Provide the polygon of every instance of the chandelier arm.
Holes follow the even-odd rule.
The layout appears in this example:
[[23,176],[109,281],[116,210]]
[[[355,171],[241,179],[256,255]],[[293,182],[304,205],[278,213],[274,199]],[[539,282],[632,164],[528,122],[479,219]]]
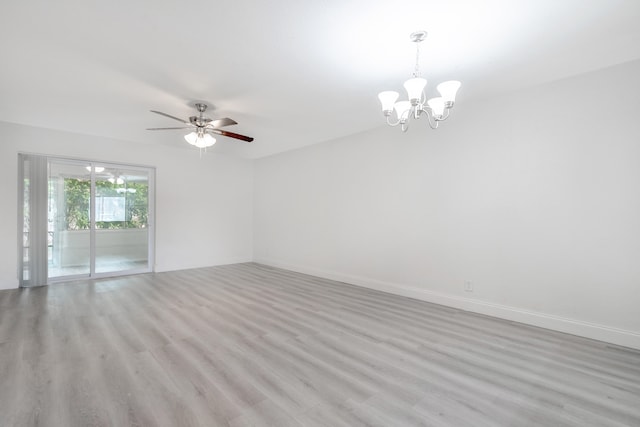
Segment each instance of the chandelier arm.
[[427,115],[429,119],[430,125],[432,125],[432,123],[436,123],[435,127],[432,126],[432,130],[433,129],[437,128],[437,122],[443,119],[436,119],[432,109],[430,108],[432,107],[426,107],[428,108],[423,108],[423,110]]
[[409,122],[408,120],[403,123],[402,124],[401,128],[402,132],[406,132],[408,130],[409,126]]
[[427,116],[427,120],[430,128],[433,129],[437,129],[439,124],[439,121],[434,118],[432,112],[426,111],[425,109],[425,112]]
[[[417,107],[415,106],[411,106],[411,108],[405,112],[407,114],[403,115],[404,119],[404,123],[407,123],[413,118],[417,118],[416,111],[417,111]],[[405,132],[407,128],[408,130],[408,124],[406,126]]]
[[401,122],[402,121],[398,119],[398,121],[394,123],[391,123],[390,120],[390,116],[387,116],[386,121],[388,125],[393,127],[398,126]]

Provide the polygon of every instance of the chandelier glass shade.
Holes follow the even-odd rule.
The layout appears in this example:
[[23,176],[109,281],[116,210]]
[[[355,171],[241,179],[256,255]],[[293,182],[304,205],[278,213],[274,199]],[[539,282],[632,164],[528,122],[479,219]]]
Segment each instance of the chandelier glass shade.
[[[399,93],[395,91],[384,91],[377,94],[382,106],[382,111],[387,120],[387,124],[391,126],[401,125],[402,132],[408,130],[410,119],[419,119],[423,114],[427,116],[428,125],[433,129],[437,128],[440,121],[446,120],[455,103],[455,98],[458,90],[461,86],[461,82],[453,80],[440,83],[436,88],[441,97],[435,97],[427,100],[425,92],[428,80],[420,76],[419,65],[419,45],[427,36],[427,31],[417,31],[410,35],[410,40],[416,44],[416,59],[415,68],[411,78],[404,82],[404,87],[407,93],[408,100],[398,101]],[[395,121],[393,121],[392,116],[395,109]]]

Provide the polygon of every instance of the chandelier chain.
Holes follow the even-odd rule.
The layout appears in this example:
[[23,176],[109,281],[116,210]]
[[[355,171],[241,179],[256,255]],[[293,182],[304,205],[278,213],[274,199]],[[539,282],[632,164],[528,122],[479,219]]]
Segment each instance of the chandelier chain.
[[416,42],[416,59],[415,66],[413,74],[413,77],[420,77],[419,65],[420,53],[420,43],[418,42]]

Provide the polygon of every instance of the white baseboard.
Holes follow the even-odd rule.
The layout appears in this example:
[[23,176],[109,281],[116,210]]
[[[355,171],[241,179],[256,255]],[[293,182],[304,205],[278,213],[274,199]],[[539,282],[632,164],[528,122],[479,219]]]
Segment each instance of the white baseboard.
[[19,287],[19,283],[17,279],[0,279],[0,290],[11,289],[16,289]]
[[221,259],[216,260],[211,263],[203,264],[177,264],[173,265],[169,264],[155,264],[154,271],[158,273],[161,272],[165,272],[182,270],[200,268],[242,263],[247,263],[252,262],[252,259],[247,257],[235,257],[231,258],[227,258]]
[[473,299],[456,296],[367,278],[286,263],[264,258],[256,258],[253,262],[351,284],[376,290],[451,307],[467,311],[486,315],[579,336],[606,342],[636,349],[640,349],[640,333],[563,317],[540,312]]

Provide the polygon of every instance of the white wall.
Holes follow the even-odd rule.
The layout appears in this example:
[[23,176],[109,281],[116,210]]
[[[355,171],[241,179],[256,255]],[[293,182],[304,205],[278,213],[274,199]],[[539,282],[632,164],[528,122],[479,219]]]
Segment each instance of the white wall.
[[24,152],[152,166],[156,168],[156,271],[162,271],[250,261],[252,256],[252,162],[209,152],[200,158],[197,150],[180,148],[180,138],[176,139],[176,147],[139,144],[0,122],[0,199],[2,203],[0,222],[0,289],[17,287],[17,153]]
[[[558,330],[640,348],[640,62],[635,62],[475,103],[464,102],[464,86],[451,119],[435,132],[427,129],[426,123],[414,123],[407,133],[387,127],[255,161],[254,176],[254,261],[265,263]],[[463,291],[464,281],[472,281],[474,292]]]
[[[415,123],[406,135],[388,127],[251,162],[210,153],[200,159],[196,151],[164,146],[149,146],[0,122],[0,288],[17,287],[17,155],[19,151],[153,166],[157,168],[156,272],[252,260],[261,262],[466,309],[640,348],[640,61],[476,103],[464,101],[464,87],[452,118],[436,131],[429,131],[423,123]],[[474,292],[463,292],[464,281],[472,281]]]

